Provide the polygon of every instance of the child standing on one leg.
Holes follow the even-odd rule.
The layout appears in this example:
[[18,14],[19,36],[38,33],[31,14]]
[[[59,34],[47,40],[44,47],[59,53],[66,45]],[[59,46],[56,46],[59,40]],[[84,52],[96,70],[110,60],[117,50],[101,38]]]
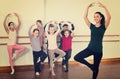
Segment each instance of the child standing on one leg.
[[[6,23],[9,16],[10,18],[11,14],[8,14],[5,19],[4,22],[4,26],[6,33],[7,31],[8,37],[8,41],[7,46],[9,57],[9,61],[11,68],[12,72],[10,73],[13,74],[15,73],[15,70],[13,66],[13,61],[17,56],[21,55],[21,54],[25,49],[25,47],[17,44],[16,42],[17,40],[17,36],[21,23],[19,17],[17,13],[15,13],[13,14],[17,17],[18,21],[18,25],[16,26],[14,22],[9,22],[7,26]],[[13,50],[17,50],[17,52],[13,54]]]
[[[60,31],[60,29],[58,24],[56,21],[53,25],[50,21],[50,23],[48,23],[45,29],[45,33],[47,37],[48,41],[48,51],[50,59],[50,69],[52,73],[53,76],[55,76],[54,67],[53,69],[54,65],[54,62],[60,58],[63,58],[61,57],[65,56],[65,52],[61,50],[57,47],[57,39],[56,41],[57,36]],[[55,53],[59,54],[59,56],[55,58],[54,56],[54,52]],[[55,26],[59,27],[58,28],[56,32],[55,31]]]
[[[69,33],[70,37],[72,33],[75,29],[74,23],[73,25],[72,22],[68,21],[61,21],[59,24],[61,28],[62,29],[60,33],[61,35],[59,36],[63,35],[61,36],[65,36],[64,32],[66,31],[64,30],[69,30],[70,35]],[[62,66],[65,67],[65,72],[69,71],[67,70],[64,62],[66,61],[64,56],[62,59]],[[64,44],[62,44],[62,39],[61,37],[60,43],[60,47],[62,50],[62,45],[64,49]],[[71,56],[71,54],[67,55],[69,56],[66,55],[67,58],[68,57],[68,61]],[[72,48],[72,44],[71,44],[70,48]],[[71,51],[67,51],[70,52],[71,53]],[[71,42],[72,43],[72,39]],[[64,43],[65,43],[65,42],[64,41]],[[69,44],[70,44],[70,43],[69,42]],[[66,45],[67,45],[67,44],[66,43]]]
[[36,75],[40,75],[40,70],[41,72],[40,67],[41,62],[38,62],[40,56],[41,58],[42,54],[40,42],[41,37],[43,34],[44,33],[37,28],[34,29],[32,33],[31,34],[31,30],[33,26],[32,25],[29,29],[29,32],[28,32],[31,43],[33,54],[33,59],[35,72]]
[[47,56],[47,52],[45,51],[48,51],[44,49],[44,45],[45,41],[44,40],[45,38],[44,33],[44,29],[42,25],[43,25],[41,20],[37,20],[36,23],[36,25],[39,30],[39,31],[43,33],[41,36],[40,41],[40,43],[42,54],[41,58],[40,56],[38,62],[41,62],[41,64],[44,64],[44,62]]
[[72,48],[72,39],[74,35],[73,31],[71,31],[67,29],[65,30],[64,31],[64,35],[63,35],[60,33],[62,43],[61,48],[66,54],[63,58],[62,62],[63,68],[65,65],[65,72],[68,72],[69,67],[68,62],[69,64],[69,60],[71,56]]

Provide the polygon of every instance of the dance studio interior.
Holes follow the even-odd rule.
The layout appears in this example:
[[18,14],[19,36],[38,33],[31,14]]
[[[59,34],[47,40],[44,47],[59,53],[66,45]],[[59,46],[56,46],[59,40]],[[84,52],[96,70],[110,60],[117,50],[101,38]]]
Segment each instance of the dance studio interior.
[[[120,0],[0,0],[0,79],[120,79],[120,7]],[[62,67],[62,59],[63,57],[54,62],[54,69],[55,75],[52,75],[52,74],[50,70],[50,63],[48,57],[47,56],[45,60],[40,66],[40,70],[41,70],[39,75],[36,75],[34,69],[33,55],[31,41],[30,41],[28,33],[30,26],[36,24],[37,19],[42,21],[42,25],[43,29],[44,27],[48,22],[52,21],[60,23],[61,22],[69,23],[71,22],[74,26],[74,35],[72,41],[71,56],[68,62],[69,67],[69,71],[65,72],[64,71],[64,67]],[[103,38],[101,42],[102,48],[102,57],[99,66],[99,71],[97,74],[97,78],[93,78],[94,73],[94,69],[93,71],[87,66],[81,62],[76,61],[74,58],[77,54],[86,48],[87,48],[90,42],[91,38],[91,34],[92,34],[84,19],[86,8],[89,4],[89,10],[87,15],[86,15],[90,22],[91,23],[95,24],[95,18],[94,14],[99,11],[100,12],[105,16],[105,21],[108,16],[108,13],[110,17],[109,24],[104,34]],[[7,42],[9,38],[9,37],[5,30],[4,26],[4,22],[5,18],[9,13],[11,15],[7,18],[10,19],[6,21],[7,26],[9,22],[14,22],[16,26],[18,24],[19,24],[17,19],[16,16],[19,16],[20,22],[19,32],[17,34],[17,44],[25,47],[25,49],[22,54],[13,60],[12,61],[15,71],[14,69],[14,74],[11,74],[10,60],[7,46],[8,46]],[[94,62],[94,57],[93,55],[90,56],[85,58],[85,60],[92,64],[96,63]],[[58,39],[59,35],[56,39],[57,39],[57,44],[59,48],[61,42],[63,42]],[[44,53],[48,54],[49,49]],[[15,54],[17,50],[11,53]],[[71,29],[71,25],[67,27]],[[96,47],[100,48],[96,44],[95,48]],[[107,12],[105,11],[109,11],[109,13]],[[92,5],[93,7],[90,6]],[[46,39],[47,41],[47,36]],[[48,45],[49,47],[49,42]]]

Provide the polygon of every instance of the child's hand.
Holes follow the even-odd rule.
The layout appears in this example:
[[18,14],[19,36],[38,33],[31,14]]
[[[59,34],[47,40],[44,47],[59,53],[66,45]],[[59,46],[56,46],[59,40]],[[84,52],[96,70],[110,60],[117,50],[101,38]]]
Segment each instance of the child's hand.
[[54,20],[50,20],[49,23],[52,23],[53,21]]
[[37,24],[34,24],[30,26],[32,26],[32,27],[36,25]]
[[55,21],[55,24],[58,24],[58,21]]
[[62,23],[64,23],[64,21],[59,22]]
[[69,21],[66,21],[71,24],[73,24]]
[[15,16],[19,17],[17,13],[14,13]]
[[9,15],[8,13],[6,17],[8,17],[12,14],[10,12]]

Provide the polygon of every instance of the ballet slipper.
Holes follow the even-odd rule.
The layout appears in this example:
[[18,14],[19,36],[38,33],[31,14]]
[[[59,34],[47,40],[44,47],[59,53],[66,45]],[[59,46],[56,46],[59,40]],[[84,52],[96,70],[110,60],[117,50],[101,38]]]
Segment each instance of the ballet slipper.
[[40,61],[40,56],[37,61],[38,64]]
[[63,67],[66,71],[66,65],[63,65]]
[[36,72],[35,75],[38,76],[41,74],[38,72]]
[[55,76],[56,75],[54,71],[52,69],[52,76]]
[[10,74],[12,75],[16,72],[15,71],[13,68],[12,71]]
[[42,66],[44,63],[45,62],[41,62]]
[[14,52],[12,59],[13,60],[15,60],[17,56]]

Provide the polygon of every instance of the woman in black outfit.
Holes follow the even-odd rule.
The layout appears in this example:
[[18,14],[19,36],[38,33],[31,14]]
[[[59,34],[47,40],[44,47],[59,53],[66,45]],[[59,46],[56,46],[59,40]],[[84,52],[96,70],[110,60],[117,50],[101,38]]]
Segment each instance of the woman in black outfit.
[[[82,63],[88,66],[93,72],[93,74],[92,79],[97,79],[97,77],[99,70],[99,66],[102,56],[103,53],[102,48],[103,48],[102,46],[102,42],[104,34],[106,30],[109,25],[111,17],[110,13],[109,12],[105,6],[99,2],[96,4],[100,5],[98,6],[101,7],[105,9],[106,16],[106,20],[104,16],[101,12],[95,12],[94,17],[95,24],[93,24],[89,21],[88,16],[88,12],[89,8],[94,6],[95,3],[92,3],[88,5],[85,11],[84,18],[85,22],[90,29],[91,33],[91,38],[89,44],[87,48],[80,52],[76,55],[75,55],[74,59],[78,62]],[[90,56],[93,55],[94,57],[94,62],[95,63],[91,64],[84,59]]]

